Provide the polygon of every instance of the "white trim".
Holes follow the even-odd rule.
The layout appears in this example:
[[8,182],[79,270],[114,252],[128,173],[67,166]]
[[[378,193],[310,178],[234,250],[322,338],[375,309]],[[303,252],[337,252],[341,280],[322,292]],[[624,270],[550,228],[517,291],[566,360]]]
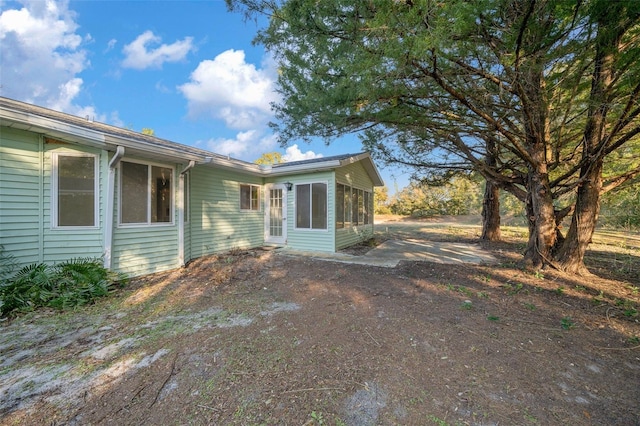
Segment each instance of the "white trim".
[[[287,224],[288,220],[288,192],[284,183],[272,183],[264,185],[264,209],[265,213],[264,218],[264,235],[265,243],[270,244],[287,244],[288,226]],[[271,189],[282,189],[282,236],[278,237],[272,237],[270,234],[270,211],[271,213],[270,204],[271,200],[270,193]]]
[[[99,215],[100,199],[99,182],[100,180],[98,155],[96,154],[78,151],[59,150],[61,151],[51,151],[51,204],[50,202],[51,229],[56,230],[72,230],[79,229],[83,230],[94,229],[99,229]],[[58,210],[59,194],[59,156],[74,157],[92,157],[94,161],[94,183],[93,187],[94,195],[94,216],[93,225],[75,225],[69,226],[59,225],[59,214]]]
[[262,169],[263,174],[272,176],[287,175],[304,171],[308,172],[321,171],[343,166],[339,160],[329,160],[327,161],[316,161],[309,163],[289,165],[289,166],[284,163],[276,168],[270,168]]
[[125,152],[125,148],[121,146],[118,146],[114,155],[108,164],[109,170],[108,169],[107,194],[105,215],[104,238],[105,242],[104,253],[104,267],[108,269],[111,267],[113,234],[113,229],[115,197],[115,179],[116,169],[119,163],[124,156]]
[[[176,203],[178,211],[178,262],[180,266],[185,266],[184,244],[185,206],[185,175],[188,179],[188,171],[196,165],[195,161],[191,160],[185,168],[179,173],[178,180],[178,193],[176,197]],[[191,201],[187,199],[187,204]]]
[[61,121],[45,117],[32,113],[27,113],[6,108],[0,108],[0,117],[6,126],[39,133],[44,133],[48,135],[51,133],[56,136],[62,135],[69,136],[74,136],[84,141],[88,140],[93,142],[104,143],[105,139],[104,133],[94,130],[87,129],[76,125],[61,122]]

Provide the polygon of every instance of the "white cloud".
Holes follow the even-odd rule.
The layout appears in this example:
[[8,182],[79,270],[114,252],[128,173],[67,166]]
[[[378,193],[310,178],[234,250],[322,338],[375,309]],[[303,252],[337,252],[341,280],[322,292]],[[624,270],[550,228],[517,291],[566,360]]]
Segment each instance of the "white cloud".
[[105,49],[105,53],[110,51],[114,49],[117,43],[117,40],[115,39],[110,39],[108,43],[107,44],[107,48]]
[[150,31],[146,31],[140,35],[131,43],[124,46],[123,50],[125,57],[122,63],[123,67],[142,70],[148,68],[161,68],[165,62],[177,62],[183,60],[188,53],[194,49],[192,37],[186,37],[182,40],[169,44],[162,44],[156,48],[151,47],[160,43],[162,38],[156,36]]
[[266,61],[262,69],[257,69],[255,65],[245,62],[245,53],[241,50],[227,50],[212,60],[202,61],[190,76],[190,81],[178,87],[188,101],[189,107],[189,114],[193,117],[204,115],[223,120],[230,128],[242,130],[252,129],[265,124],[272,115],[270,104],[278,99],[274,89],[275,85],[275,79],[273,71]]
[[263,136],[261,132],[255,129],[243,132],[239,132],[234,139],[227,139],[223,138],[211,139],[206,143],[208,149],[216,153],[242,159],[256,158],[266,152],[272,151],[276,145],[277,139],[277,135],[273,135]]
[[299,148],[297,144],[286,148],[286,152],[283,156],[283,160],[286,162],[290,162],[304,160],[319,158],[321,158],[324,156],[321,154],[317,154],[312,151],[308,151],[303,153]]
[[76,76],[89,66],[86,51],[82,48],[83,42],[91,41],[91,35],[83,37],[76,33],[78,26],[75,21],[75,13],[68,9],[68,1],[39,1],[23,1],[22,9],[6,9],[0,15],[0,56],[2,60],[2,95],[66,112],[77,114],[84,108],[72,104],[74,99],[82,89],[83,80]]
[[161,93],[171,93],[171,91],[162,81],[158,81],[157,83],[156,81],[155,88],[156,90]]

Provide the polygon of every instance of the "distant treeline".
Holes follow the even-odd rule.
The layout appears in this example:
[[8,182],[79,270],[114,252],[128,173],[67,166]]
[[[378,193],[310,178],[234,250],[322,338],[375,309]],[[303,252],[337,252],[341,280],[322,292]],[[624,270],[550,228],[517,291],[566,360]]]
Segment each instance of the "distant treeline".
[[[448,182],[441,185],[413,182],[395,194],[389,197],[387,187],[376,189],[376,214],[388,214],[409,215],[419,217],[424,217],[440,215],[467,215],[480,214],[482,209],[482,199],[484,191],[484,183],[471,178],[461,177],[454,177]],[[598,226],[603,227],[610,227],[634,230],[640,229],[640,184],[635,184],[618,191],[604,194],[601,200],[601,208]],[[515,218],[521,217],[525,225],[525,212],[524,205],[512,195],[503,191],[500,196],[500,208],[501,216],[507,216]]]

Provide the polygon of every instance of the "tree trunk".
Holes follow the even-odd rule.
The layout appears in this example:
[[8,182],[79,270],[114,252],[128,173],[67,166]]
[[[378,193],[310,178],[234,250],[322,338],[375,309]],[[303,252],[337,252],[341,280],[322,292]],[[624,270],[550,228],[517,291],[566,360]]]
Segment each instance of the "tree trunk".
[[612,84],[615,74],[616,58],[625,29],[623,23],[626,19],[626,6],[622,3],[610,3],[602,1],[598,6],[606,8],[604,13],[596,14],[598,30],[590,96],[588,115],[584,133],[584,148],[582,153],[583,165],[580,172],[581,183],[577,191],[576,206],[566,238],[556,256],[557,262],[561,269],[567,272],[583,275],[589,274],[584,262],[584,256],[593,236],[600,209],[600,194],[602,189],[603,151],[601,144],[606,136],[606,120],[610,105],[609,100]]
[[534,55],[523,60],[517,85],[523,108],[523,122],[525,134],[525,143],[529,158],[527,178],[527,210],[529,225],[529,240],[524,256],[525,265],[535,268],[540,268],[552,261],[552,252],[556,239],[556,225],[552,190],[551,192],[548,166],[549,156],[548,151],[550,135],[550,128],[548,114],[549,108],[544,77],[543,67],[540,57]]
[[500,191],[499,187],[487,179],[486,183],[482,211],[482,234],[480,239],[486,241],[500,241],[501,237],[500,222],[500,201],[499,199]]
[[[485,183],[485,191],[483,200],[482,215],[482,234],[480,239],[486,241],[498,241],[501,239],[500,220],[500,199],[499,201],[500,190],[496,182],[486,178]],[[486,151],[485,158],[486,167],[495,168],[497,163],[497,145],[496,140],[489,136],[485,140]]]
[[598,218],[600,203],[600,191],[602,187],[602,161],[596,162],[598,163],[587,166],[588,171],[583,176],[586,180],[585,184],[581,185],[578,190],[575,210],[572,219],[570,227],[565,239],[556,256],[558,266],[566,272],[573,273],[580,275],[589,275],[589,272],[584,264],[584,256],[592,238]]
[[[525,264],[536,269],[541,267],[550,262],[552,258],[551,254],[556,238],[556,228],[554,211],[548,176],[546,172],[546,164],[542,162],[537,169],[533,169],[529,172],[528,183],[528,189],[529,197],[526,204],[526,211],[528,216],[529,230],[529,238],[527,247],[524,256]],[[544,149],[536,155],[545,155]]]

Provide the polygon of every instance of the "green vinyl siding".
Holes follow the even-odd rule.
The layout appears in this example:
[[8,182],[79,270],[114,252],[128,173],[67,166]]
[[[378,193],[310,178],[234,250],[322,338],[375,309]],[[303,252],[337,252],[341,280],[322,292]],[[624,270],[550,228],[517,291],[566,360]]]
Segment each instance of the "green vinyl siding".
[[184,232],[183,242],[184,246],[184,260],[185,264],[194,258],[192,255],[191,244],[192,246],[191,237],[191,228],[190,223],[185,223]]
[[112,252],[113,256],[112,269],[120,271],[135,276],[169,270],[179,267],[178,262],[178,247],[177,226],[157,225],[159,226],[147,226],[119,228],[115,230],[114,235]]
[[[197,167],[191,170],[191,215],[190,226],[193,231],[190,238],[191,246],[191,257],[195,258],[214,253],[222,252],[236,248],[247,248],[261,246],[264,242],[264,218],[262,178],[217,168],[205,167]],[[260,208],[256,211],[240,211],[240,184],[247,184],[260,185]]]
[[[97,177],[102,185],[106,175],[106,157],[105,152],[64,143],[43,143],[42,138],[36,133],[2,127],[0,134],[0,210],[0,243],[18,262],[20,266],[42,262],[51,264],[74,258],[87,257],[101,257],[103,253],[102,211],[99,210],[99,223],[90,228],[52,228],[51,209],[51,174],[52,170],[51,151],[75,153],[84,152],[95,154],[99,165],[99,173]],[[103,209],[103,202],[100,198],[99,208]],[[102,196],[100,190],[97,196]]]
[[8,253],[14,257],[20,266],[41,262],[43,257],[42,248],[42,190],[40,137],[36,134],[2,127],[0,133],[0,243]]
[[[334,175],[332,171],[324,172],[304,174],[293,176],[289,176],[285,179],[279,179],[278,182],[288,181],[294,184],[293,189],[288,192],[287,221],[287,247],[297,250],[314,251],[326,251],[331,252],[335,251],[334,229],[335,223],[335,211],[334,207],[335,187]],[[313,229],[296,229],[296,184],[312,184],[315,183],[327,183],[327,230]]]
[[175,198],[178,193],[178,179],[176,170],[179,170],[181,166],[176,164],[161,164],[154,162],[148,163],[143,160],[145,159],[126,157],[121,161],[134,161],[143,164],[150,164],[161,167],[173,167],[172,185],[173,189],[172,197],[173,205],[172,222],[132,224],[120,224],[119,212],[121,197],[120,187],[121,169],[118,169],[115,181],[114,222],[112,248],[112,269],[125,273],[131,276],[136,276],[165,271],[179,267],[178,248],[178,212],[176,207]]
[[[54,263],[78,257],[102,257],[105,252],[105,209],[108,205],[109,161],[113,154],[94,146],[52,140],[33,132],[1,127],[0,132],[0,243],[22,265],[39,262]],[[185,214],[184,241],[184,261],[237,248],[244,249],[263,245],[265,234],[265,178],[211,164],[197,166],[189,171],[189,209]],[[293,188],[287,194],[286,246],[298,250],[331,252],[366,239],[373,234],[373,217],[370,223],[336,229],[336,182],[373,194],[372,181],[360,161],[334,170],[318,171],[267,178],[268,183],[292,182]],[[151,165],[151,174],[155,167],[172,169],[172,182],[165,185],[164,173],[162,188],[172,187],[171,199],[155,198],[156,212],[172,212],[163,214],[163,221],[153,215],[144,223],[120,223],[121,167],[116,168],[113,207],[113,235],[111,247],[111,268],[134,276],[174,269],[180,266],[179,227],[179,171],[184,170],[185,164],[170,164],[133,157],[126,152],[122,162]],[[55,226],[53,182],[53,160],[63,154],[90,154],[97,163],[97,192],[92,192],[84,186],[66,186],[59,200],[70,201],[76,189],[84,198],[96,194],[96,222],[91,226]],[[258,187],[260,198],[257,208],[241,209],[241,185]],[[326,229],[317,229],[324,226],[325,217],[316,215],[321,209],[323,188],[313,184],[326,184]],[[62,210],[65,223],[91,223],[68,220],[70,212],[83,211],[65,204]],[[300,210],[300,222],[296,217],[297,193],[309,203],[305,210]],[[61,184],[69,183],[68,177],[91,180],[83,176],[67,176],[60,179]],[[132,200],[140,189],[138,184],[131,194]],[[306,193],[303,187],[297,185],[309,185]]]
[[[336,182],[357,189],[369,191],[373,197],[373,183],[362,165],[360,161],[343,167],[336,171]],[[335,229],[336,249],[337,250],[359,243],[372,237],[374,232],[373,219],[374,219],[372,211],[370,223],[366,225],[362,224],[355,226],[351,225]],[[333,207],[335,213],[335,204]]]

